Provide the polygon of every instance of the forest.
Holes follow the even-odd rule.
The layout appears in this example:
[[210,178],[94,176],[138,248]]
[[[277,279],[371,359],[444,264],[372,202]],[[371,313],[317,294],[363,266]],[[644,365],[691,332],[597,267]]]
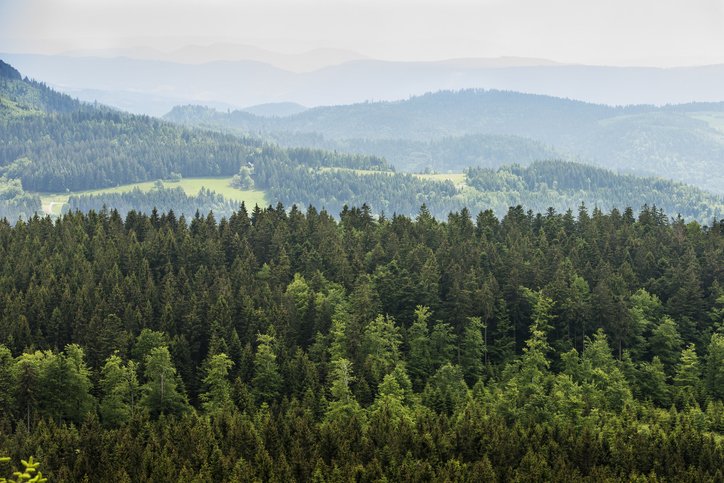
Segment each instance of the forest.
[[656,178],[645,178],[616,174],[610,171],[578,163],[562,161],[537,161],[525,168],[518,165],[506,166],[496,169],[468,168],[465,186],[457,186],[448,180],[432,179],[387,171],[384,164],[374,165],[372,171],[364,169],[369,158],[362,156],[356,164],[348,157],[326,156],[326,164],[311,164],[301,153],[324,153],[320,151],[305,149],[286,149],[268,145],[251,153],[246,162],[254,166],[253,178],[256,186],[267,191],[269,199],[279,201],[288,206],[295,204],[302,206],[315,205],[336,214],[346,205],[362,206],[365,202],[377,213],[413,215],[423,203],[434,216],[443,217],[452,211],[458,211],[466,207],[475,212],[490,209],[498,216],[504,216],[510,206],[522,205],[535,211],[543,212],[551,208],[559,212],[575,209],[582,203],[608,210],[615,208],[657,206],[671,216],[679,215],[706,224],[724,216],[724,198],[680,183]]
[[243,205],[228,217],[129,212],[124,218],[115,210],[66,213],[58,219],[35,217],[13,224],[0,221],[0,452],[19,468],[21,459],[33,454],[49,481],[473,481],[602,481],[722,481],[724,461],[724,222],[702,224],[669,217],[659,209],[593,211],[534,213],[515,206],[499,219],[490,209],[474,215],[464,208],[439,221],[422,205],[415,217],[373,215],[368,206],[344,207],[337,218],[323,210],[279,206],[248,211]]
[[238,205],[207,189],[202,188],[197,195],[187,195],[181,187],[167,187],[160,181],[155,183],[152,190],[145,192],[137,188],[128,192],[118,193],[109,193],[90,195],[75,195],[70,197],[64,211],[74,211],[87,212],[93,210],[98,211],[111,207],[124,217],[129,211],[146,212],[155,210],[159,212],[168,212],[173,211],[175,215],[194,216],[197,212],[202,213],[212,212],[218,217],[229,217],[234,211],[238,209]]
[[[724,195],[724,179],[719,161],[724,157],[724,133],[719,122],[710,123],[710,114],[718,118],[724,110],[724,102],[696,103],[659,106],[646,105],[612,106],[517,92],[479,89],[466,89],[457,91],[440,91],[396,101],[318,107],[285,117],[263,117],[240,111],[222,112],[199,106],[177,106],[163,118],[186,126],[197,126],[245,135],[268,137],[285,146],[307,146],[366,154],[384,155],[398,170],[443,170],[469,166],[493,168],[512,163],[526,164],[534,160],[560,158],[582,162],[617,171],[644,176],[661,175]],[[442,166],[441,160],[450,160],[451,164]]]
[[[0,60],[0,216],[12,221],[41,212],[39,193],[70,193],[68,208],[82,210],[115,207],[123,214],[132,209],[144,212],[174,210],[177,214],[193,215],[196,210],[228,216],[236,206],[212,193],[193,199],[182,194],[163,191],[117,195],[85,195],[81,191],[172,177],[231,177],[244,171],[246,181],[265,191],[268,200],[286,205],[313,206],[336,214],[347,206],[369,205],[374,214],[414,215],[423,202],[434,216],[441,217],[465,207],[474,212],[492,209],[499,218],[512,206],[521,205],[540,213],[552,208],[561,213],[584,204],[606,210],[657,206],[671,216],[679,215],[706,225],[721,218],[724,205],[721,196],[686,185],[655,178],[636,178],[569,161],[535,161],[557,157],[557,150],[526,138],[501,134],[454,136],[428,140],[360,139],[310,143],[331,149],[279,146],[285,135],[274,133],[267,137],[251,132],[227,134],[199,128],[179,126],[162,120],[120,112],[101,105],[82,103],[28,78]],[[498,122],[538,129],[544,116],[562,101],[540,96],[530,97],[499,92],[468,91],[424,96],[388,106],[406,115],[419,114],[419,127],[430,130],[429,113],[448,107],[470,121],[473,107],[478,111],[477,127],[494,126],[492,116],[514,100],[520,103]],[[389,156],[405,169],[415,167],[470,167],[465,185],[397,172],[387,159],[374,154],[359,153],[372,150]],[[649,108],[614,109],[564,102],[565,107],[558,116],[570,115],[579,121],[594,122],[615,114],[629,119]],[[375,120],[383,103],[340,108],[354,118]],[[201,108],[184,108],[177,113],[214,120],[223,116]],[[385,121],[374,125],[399,131],[400,116],[388,113]],[[303,112],[297,116],[319,115],[325,112],[334,118],[340,109],[322,108]],[[531,103],[536,107],[535,115],[525,121],[522,110]],[[259,119],[248,113],[229,113],[229,118]],[[438,120],[440,126],[454,121],[449,113]],[[307,140],[302,123],[294,136]],[[341,130],[352,118],[337,123]],[[576,185],[563,184],[565,178]],[[577,132],[573,122],[570,134]]]

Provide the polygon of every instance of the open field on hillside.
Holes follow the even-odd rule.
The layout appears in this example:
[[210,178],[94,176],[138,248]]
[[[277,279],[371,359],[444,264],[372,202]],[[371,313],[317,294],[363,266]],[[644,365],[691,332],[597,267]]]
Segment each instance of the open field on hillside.
[[698,112],[696,113],[691,113],[690,116],[697,119],[707,122],[711,127],[719,131],[724,133],[724,112]]
[[415,174],[416,178],[438,181],[444,181],[448,180],[452,182],[457,186],[465,184],[466,178],[464,173],[436,173],[432,174]]
[[[257,190],[239,190],[230,185],[231,177],[221,178],[186,178],[177,182],[165,181],[164,186],[168,188],[181,187],[187,195],[196,195],[203,187],[219,194],[230,200],[240,203],[244,201],[250,209],[257,204],[263,207],[266,203],[265,192]],[[156,181],[145,182],[123,185],[117,187],[94,190],[74,192],[59,194],[40,194],[42,202],[43,211],[47,214],[60,215],[63,206],[71,195],[94,195],[108,193],[118,193],[129,192],[136,188],[145,191],[151,191]]]

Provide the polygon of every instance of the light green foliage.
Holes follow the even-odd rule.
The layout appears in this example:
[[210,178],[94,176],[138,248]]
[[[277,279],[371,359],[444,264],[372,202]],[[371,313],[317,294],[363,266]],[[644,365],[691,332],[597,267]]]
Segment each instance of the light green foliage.
[[472,317],[468,319],[460,345],[460,364],[464,374],[467,383],[472,386],[483,376],[487,351],[487,347],[485,335],[488,327],[481,321],[480,317]]
[[456,347],[455,343],[457,338],[451,325],[442,321],[437,321],[433,326],[429,336],[430,342],[431,367],[433,371],[437,369],[446,363],[453,359]]
[[369,418],[370,424],[374,429],[374,433],[370,436],[380,442],[393,438],[396,434],[408,430],[414,425],[413,413],[406,404],[405,389],[399,382],[400,377],[404,380],[408,376],[401,367],[398,374],[391,373],[384,376],[383,381],[379,384],[377,396],[369,409]]
[[[23,471],[13,471],[13,479],[7,479],[3,477],[0,477],[0,483],[44,483],[48,481],[39,470],[40,463],[31,456],[26,460],[20,460],[23,467]],[[7,457],[0,457],[0,464],[6,464],[12,460]]]
[[258,334],[257,339],[258,344],[254,360],[254,375],[252,381],[252,385],[255,396],[258,402],[265,402],[270,403],[277,397],[281,388],[282,380],[276,360],[277,357],[274,350],[275,338],[270,332],[266,334]]
[[400,352],[401,338],[399,326],[397,327],[393,318],[388,316],[378,315],[373,321],[368,324],[364,331],[363,347],[366,355],[365,360],[365,365],[375,383],[381,382],[384,376],[392,370],[400,359]]
[[66,420],[80,423],[88,412],[93,409],[95,401],[90,392],[91,388],[90,371],[86,365],[82,348],[75,344],[69,344],[61,354],[46,351],[22,354],[17,360],[15,368],[15,378],[17,386],[16,400],[23,409],[25,419],[29,428],[32,417],[38,411],[42,414],[57,421]]
[[18,357],[14,370],[16,390],[15,398],[22,413],[23,420],[25,419],[28,431],[30,431],[31,423],[31,418],[38,409],[38,405],[41,397],[41,389],[42,367],[45,354],[39,351],[32,353],[25,353]]
[[150,329],[144,328],[137,337],[131,353],[132,357],[136,360],[144,364],[147,357],[153,349],[161,347],[168,346],[168,336],[163,332],[155,331]]
[[285,294],[292,303],[296,312],[296,320],[299,321],[306,317],[309,306],[310,287],[302,275],[298,273],[295,273],[294,277],[287,287]]
[[670,389],[666,382],[667,378],[664,366],[659,357],[655,356],[651,362],[642,362],[639,370],[640,374],[638,380],[641,393],[657,404],[665,407],[671,404],[671,400]]
[[145,369],[144,374],[147,382],[142,386],[143,397],[141,402],[152,416],[156,416],[160,414],[176,414],[184,412],[189,408],[187,400],[182,388],[167,346],[162,346],[151,349],[145,359]]
[[231,186],[241,190],[254,190],[254,182],[251,176],[253,170],[247,166],[242,166],[239,171],[239,173],[233,176],[230,183]]
[[413,383],[417,389],[421,389],[424,382],[430,374],[432,366],[431,353],[431,342],[429,333],[428,320],[431,314],[430,310],[426,307],[421,306],[417,306],[415,313],[415,320],[407,331],[407,343],[409,347],[408,356],[408,370]]
[[331,340],[329,348],[329,354],[332,361],[348,357],[349,353],[347,331],[349,315],[345,304],[336,305],[332,320],[332,325],[330,329]]
[[101,418],[104,423],[111,426],[118,426],[130,420],[134,413],[140,396],[140,388],[137,378],[136,365],[135,361],[129,361],[125,364],[117,354],[113,354],[106,361],[101,371],[99,386],[101,397],[99,408]]
[[360,406],[352,393],[350,387],[355,378],[353,372],[352,363],[348,360],[343,358],[333,359],[331,364],[330,381],[330,392],[332,396],[332,400],[329,404],[325,417],[327,421],[346,419],[360,413]]
[[682,351],[679,363],[673,380],[675,387],[674,389],[676,401],[681,405],[692,405],[697,403],[701,399],[703,386],[702,388],[701,368],[694,343]]
[[228,379],[229,370],[233,367],[234,362],[224,353],[212,355],[206,364],[205,375],[203,382],[206,389],[200,396],[204,411],[210,414],[218,414],[233,407],[233,403],[231,395],[231,385]]
[[551,321],[553,318],[552,309],[554,304],[553,300],[546,296],[541,292],[534,292],[527,288],[523,288],[523,294],[528,299],[532,306],[532,321],[530,327],[530,331],[531,337],[526,340],[526,347],[523,349],[524,353],[523,362],[528,364],[532,368],[539,370],[544,370],[548,368],[551,363],[545,358],[551,348],[547,339],[547,335],[551,327]]
[[600,328],[594,335],[593,339],[587,339],[583,353],[580,358],[575,350],[563,355],[562,359],[565,367],[564,374],[571,376],[573,380],[582,387],[581,395],[588,410],[595,408],[614,412],[621,411],[626,404],[632,400],[632,394],[623,372],[613,356],[606,336]]
[[506,367],[503,377],[505,381],[505,390],[508,394],[508,400],[499,402],[505,407],[501,409],[511,417],[531,422],[539,422],[550,418],[552,414],[551,401],[548,396],[553,379],[549,371],[550,361],[547,356],[551,348],[548,342],[547,336],[551,326],[553,301],[540,291],[536,292],[526,288],[522,288],[522,292],[532,306],[532,313],[530,329],[530,337],[526,340],[522,357]]
[[63,378],[64,390],[59,388],[59,392],[66,392],[66,398],[64,411],[65,417],[73,421],[78,422],[82,421],[86,414],[91,411],[95,403],[94,398],[89,394],[92,388],[92,384],[90,378],[91,373],[85,362],[84,350],[78,344],[69,344],[65,349],[62,355],[58,357],[58,361],[62,360],[64,363],[63,371],[64,375]]
[[650,341],[651,354],[660,358],[665,368],[669,374],[673,372],[674,365],[678,362],[683,341],[677,329],[676,323],[669,317],[663,317],[659,324],[653,329]]
[[464,403],[468,391],[468,387],[465,382],[461,368],[459,366],[448,363],[438,369],[428,381],[422,395],[422,401],[425,405],[438,412],[442,413],[451,414]]
[[659,319],[663,309],[661,302],[657,296],[651,294],[641,287],[629,297],[630,302],[629,315],[631,319],[632,336],[633,344],[629,349],[632,354],[638,357],[643,356],[648,350],[648,344],[644,334],[647,334]]

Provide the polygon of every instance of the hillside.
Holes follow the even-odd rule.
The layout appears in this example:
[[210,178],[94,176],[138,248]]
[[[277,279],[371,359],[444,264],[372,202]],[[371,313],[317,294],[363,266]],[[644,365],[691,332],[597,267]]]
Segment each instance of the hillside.
[[[101,105],[82,103],[43,84],[26,78],[6,63],[1,63],[0,69],[0,186],[4,187],[0,214],[14,220],[19,216],[27,217],[40,208],[40,200],[31,194],[32,203],[28,206],[26,192],[65,193],[160,179],[186,177],[235,176],[252,154],[264,145],[258,140],[176,125],[166,121],[120,112]],[[311,155],[331,166],[386,169],[384,162],[377,158],[319,153]],[[137,195],[133,202],[150,210],[156,203],[163,202],[156,193],[144,193],[145,202]],[[197,204],[203,210],[211,207]]]
[[[239,133],[260,133],[271,137],[283,145],[307,145],[369,154],[381,144],[398,146],[395,150],[381,150],[391,163],[401,170],[418,170],[422,167],[443,171],[456,169],[460,163],[420,162],[423,158],[438,159],[442,150],[446,159],[470,159],[470,147],[460,138],[473,135],[494,136],[480,142],[479,152],[484,153],[492,145],[503,146],[513,157],[524,151],[517,162],[528,161],[525,144],[538,143],[538,153],[553,152],[556,156],[581,160],[619,171],[650,176],[663,176],[724,194],[724,132],[721,128],[724,103],[700,103],[658,107],[647,105],[613,107],[545,96],[499,91],[467,90],[456,92],[440,92],[411,98],[404,101],[367,103],[309,109],[296,115],[277,119],[263,118],[240,112],[223,113],[198,106],[173,108],[164,118],[181,124],[196,125]],[[511,160],[504,155],[498,163],[480,162],[480,166],[497,167]],[[412,151],[399,148],[412,142],[418,143]]]
[[[535,166],[554,166],[556,170],[532,185],[503,184],[491,190],[480,184],[481,176],[496,179],[505,172],[469,171],[467,183],[392,172],[384,159],[366,154],[343,154],[347,151],[380,152],[393,159],[404,158],[407,167],[462,170],[467,167],[496,169],[502,165],[527,165],[541,158],[559,158],[559,152],[529,138],[500,134],[510,126],[527,126],[528,131],[554,136],[557,131],[543,121],[561,100],[534,95],[534,99],[509,93],[454,93],[430,95],[404,102],[315,109],[287,117],[260,117],[243,111],[224,114],[198,107],[174,111],[207,127],[225,121],[256,123],[262,126],[308,126],[321,120],[339,133],[355,131],[351,117],[356,108],[365,111],[367,133],[373,134],[372,123],[385,112],[377,126],[379,132],[397,129],[412,139],[399,143],[383,136],[368,140],[318,141],[327,150],[283,147],[267,144],[260,136],[240,137],[215,131],[115,111],[107,107],[81,103],[33,81],[21,78],[18,72],[6,67],[0,95],[15,107],[0,109],[0,179],[4,187],[3,213],[10,218],[25,217],[40,209],[40,199],[32,193],[62,193],[71,208],[88,209],[115,205],[124,212],[129,209],[171,208],[170,199],[184,207],[183,212],[212,210],[227,214],[231,205],[213,196],[197,197],[177,191],[145,190],[123,195],[89,190],[163,179],[217,177],[245,179],[245,189],[257,189],[257,196],[273,204],[324,207],[336,216],[346,206],[368,204],[375,213],[414,215],[424,203],[436,217],[466,207],[475,212],[491,209],[501,217],[510,206],[520,205],[539,211],[576,209],[582,203],[604,209],[651,206],[707,224],[722,215],[722,198],[685,185],[649,178],[617,177],[613,172],[554,162]],[[578,131],[602,119],[610,125],[611,135],[623,124],[635,121],[644,107],[616,109],[567,101],[557,120]],[[568,171],[593,182],[573,189],[561,189],[561,175]],[[402,122],[407,114],[439,111],[446,113],[436,124],[424,116],[410,126]],[[497,133],[464,135],[467,123],[488,128]],[[506,108],[512,98],[520,101],[515,109]],[[662,117],[678,114],[661,110]],[[284,134],[276,133],[272,139],[284,139]],[[308,137],[299,133],[300,144]],[[461,104],[460,95],[469,98]],[[455,108],[461,120],[455,121]]]

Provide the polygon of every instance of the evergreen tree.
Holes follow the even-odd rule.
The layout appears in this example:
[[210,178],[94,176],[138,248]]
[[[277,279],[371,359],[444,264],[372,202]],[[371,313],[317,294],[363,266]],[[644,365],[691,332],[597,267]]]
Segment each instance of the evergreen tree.
[[665,316],[657,326],[653,329],[650,340],[650,346],[652,355],[659,358],[664,365],[668,373],[673,373],[674,366],[679,361],[682,340],[677,329],[676,323],[669,317]]
[[464,374],[467,383],[471,386],[475,384],[483,375],[487,356],[487,345],[485,336],[487,333],[487,326],[484,325],[479,317],[470,317],[466,325],[461,343],[460,358],[460,364]]
[[407,331],[408,358],[407,367],[414,387],[419,390],[424,386],[424,381],[429,377],[432,365],[431,354],[431,344],[429,332],[428,320],[431,314],[429,308],[422,306],[417,306],[415,313],[415,320]]
[[701,369],[694,344],[690,344],[687,348],[682,351],[679,363],[673,380],[675,388],[675,398],[680,406],[692,405],[697,403],[701,399],[702,389]]
[[388,316],[379,315],[366,326],[364,333],[365,366],[371,377],[374,383],[380,383],[383,377],[392,370],[400,359],[400,351],[401,337],[399,327],[397,327],[393,318]]
[[262,402],[271,403],[278,397],[283,382],[276,359],[277,357],[274,350],[275,338],[269,330],[266,334],[258,334],[257,339],[258,344],[253,364],[254,368],[254,374],[251,383],[256,400],[260,403]]
[[231,385],[228,379],[229,371],[232,367],[234,363],[224,353],[220,354],[211,355],[205,365],[205,375],[203,382],[206,390],[200,396],[203,409],[210,414],[220,414],[230,409],[233,405],[231,393]]
[[724,400],[724,335],[718,333],[712,335],[707,350],[705,377],[705,383],[709,396],[715,399]]

